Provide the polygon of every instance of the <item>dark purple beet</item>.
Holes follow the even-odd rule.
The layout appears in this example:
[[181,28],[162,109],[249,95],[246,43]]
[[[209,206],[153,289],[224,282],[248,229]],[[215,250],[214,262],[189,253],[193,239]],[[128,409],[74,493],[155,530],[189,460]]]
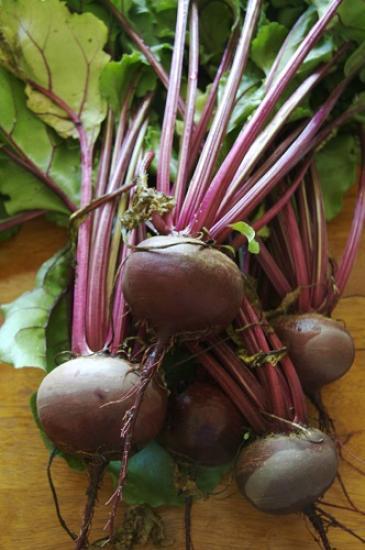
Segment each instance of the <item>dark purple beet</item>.
[[[138,385],[139,377],[132,369],[132,365],[124,360],[101,355],[94,355],[86,357],[79,357],[63,364],[56,368],[43,379],[37,394],[37,409],[40,420],[47,435],[57,448],[70,454],[89,453],[97,453],[109,458],[119,458],[121,449],[120,433],[124,414],[133,404],[134,395],[122,399],[130,390]],[[133,440],[136,448],[142,447],[159,433],[164,423],[167,405],[167,393],[157,382],[152,382],[147,389],[137,418]],[[113,401],[117,402],[106,406],[102,406]]]
[[213,466],[224,464],[233,459],[237,452],[242,441],[242,436],[244,429],[244,421],[239,412],[229,399],[218,387],[206,382],[195,382],[182,393],[170,397],[169,403],[168,424],[164,436],[164,441],[167,448],[172,451],[202,465]]
[[350,334],[341,323],[334,320],[314,313],[283,316],[275,320],[273,324],[276,332],[288,349],[289,354],[294,364],[304,389],[310,394],[315,392],[325,385],[336,380],[345,374],[353,364],[355,351],[353,340]]
[[177,236],[154,236],[140,243],[137,250],[131,254],[126,262],[123,281],[123,292],[135,318],[148,321],[162,336],[170,336],[176,333],[223,329],[232,321],[237,314],[243,298],[243,285],[240,271],[233,261],[220,251],[203,245],[201,241]]
[[289,435],[273,435],[255,441],[250,445],[242,449],[236,465],[236,479],[239,490],[256,508],[263,512],[274,514],[283,514],[300,512],[313,503],[330,487],[336,476],[337,470],[337,456],[335,444],[328,436],[319,430],[310,428],[306,433],[293,433]]

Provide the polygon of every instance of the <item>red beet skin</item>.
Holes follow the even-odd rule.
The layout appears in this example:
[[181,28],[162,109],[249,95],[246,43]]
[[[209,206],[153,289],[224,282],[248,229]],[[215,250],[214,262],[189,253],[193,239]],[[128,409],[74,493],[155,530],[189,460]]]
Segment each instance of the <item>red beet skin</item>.
[[274,435],[254,441],[251,445],[243,448],[236,465],[236,481],[241,494],[249,500],[259,511],[275,514],[284,514],[302,512],[324,494],[334,481],[337,471],[337,455],[334,442],[324,433],[316,429],[310,429],[303,433],[293,433],[289,435]]
[[353,339],[342,323],[315,313],[283,316],[274,321],[274,327],[278,335],[286,346],[305,391],[310,394],[314,393],[323,386],[336,380],[345,374],[353,364],[355,354]]
[[198,240],[176,236],[154,236],[140,243],[137,249],[126,261],[123,283],[123,292],[135,318],[149,322],[163,336],[171,336],[177,333],[203,331],[220,330],[226,327],[238,313],[243,296],[243,284],[240,271],[233,261],[220,251],[206,246]]
[[[37,408],[39,417],[46,434],[58,449],[73,454],[101,454],[108,459],[120,457],[121,447],[120,433],[124,414],[133,405],[134,395],[124,398],[129,391],[138,386],[139,377],[132,369],[132,365],[122,359],[99,355],[80,357],[67,362],[56,368],[43,379],[37,394]],[[148,387],[138,415],[133,439],[135,448],[140,448],[158,435],[164,423],[167,405],[167,391],[154,381]]]
[[196,382],[180,394],[170,397],[168,419],[168,424],[164,436],[165,445],[172,451],[202,465],[213,466],[224,464],[232,460],[238,451],[241,443],[244,430],[244,420],[237,409],[223,392],[216,386],[210,383]]

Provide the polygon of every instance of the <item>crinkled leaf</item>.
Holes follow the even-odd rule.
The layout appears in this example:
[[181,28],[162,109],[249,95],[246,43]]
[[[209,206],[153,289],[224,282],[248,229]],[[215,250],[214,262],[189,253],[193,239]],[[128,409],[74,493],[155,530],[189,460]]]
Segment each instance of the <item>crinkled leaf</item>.
[[[24,86],[20,81],[5,70],[0,67],[0,142],[19,157],[25,159],[26,164],[33,167],[45,176],[52,179],[55,185],[66,194],[72,203],[77,204],[79,200],[80,172],[80,155],[78,146],[71,142],[62,140],[36,116],[27,107]],[[0,192],[8,197],[6,204],[6,211],[10,214],[33,208],[37,208],[68,213],[68,210],[62,200],[26,168],[17,164],[4,153],[0,152]]]
[[327,143],[316,155],[316,165],[318,170],[324,201],[326,217],[330,220],[334,218],[341,210],[343,197],[345,193],[356,181],[357,171],[360,164],[360,153],[358,141],[352,134],[339,134]]
[[[79,115],[91,139],[95,139],[106,113],[106,102],[100,94],[99,85],[100,73],[110,57],[103,50],[107,37],[107,28],[99,19],[89,13],[81,14],[70,14],[64,3],[57,0],[1,0],[0,23],[2,30],[0,45],[0,62],[26,82],[35,82],[56,95],[67,104],[69,108]],[[77,136],[77,132],[73,124],[65,116],[65,112],[54,104],[51,100],[28,85],[26,89],[28,97],[28,106],[41,118],[57,130],[62,137]]]
[[238,232],[242,235],[246,237],[248,244],[248,251],[254,254],[258,254],[260,250],[259,242],[255,238],[255,231],[248,223],[241,221],[230,225],[231,228]]
[[[0,358],[3,362],[13,364],[15,368],[28,367],[37,367],[47,370],[49,366],[47,362],[47,333],[54,309],[59,303],[60,298],[68,285],[71,272],[71,253],[67,250],[63,250],[43,264],[36,277],[35,288],[31,291],[25,293],[12,302],[1,306],[0,310],[4,317],[4,322],[0,329]],[[52,330],[57,330],[59,323],[56,327],[52,326]]]
[[156,78],[153,72],[146,63],[144,58],[139,52],[135,51],[130,54],[124,54],[119,62],[111,61],[105,66],[101,76],[101,92],[115,112],[119,111],[126,94],[129,86],[133,83],[137,84],[136,95],[144,95],[155,88]]
[[251,57],[258,67],[264,71],[266,75],[268,74],[280,48],[286,37],[287,33],[286,27],[276,22],[271,22],[261,27],[256,36],[252,42],[251,49]]
[[[46,434],[41,423],[38,415],[36,403],[37,397],[37,392],[32,394],[30,401],[30,406],[33,417],[35,422],[40,430],[40,434],[45,445],[48,450],[52,451],[54,447],[53,443],[49,439]],[[57,451],[57,455],[65,459],[69,466],[73,469],[80,471],[84,471],[86,467],[83,461],[73,456],[64,453],[60,451]]]
[[[175,32],[177,0],[128,0],[122,4],[122,9],[124,13],[130,21],[132,25],[143,38],[146,43],[152,47],[160,44],[161,39],[173,42]],[[119,9],[121,9],[121,3],[115,5]]]
[[[175,485],[175,464],[170,454],[154,441],[129,459],[128,468],[127,483],[124,492],[124,498],[126,503],[131,505],[142,504],[147,504],[153,507],[162,506],[178,506],[184,504],[184,498],[178,495],[177,489]],[[114,478],[118,477],[120,466],[120,462],[114,461],[110,463],[109,468]]]

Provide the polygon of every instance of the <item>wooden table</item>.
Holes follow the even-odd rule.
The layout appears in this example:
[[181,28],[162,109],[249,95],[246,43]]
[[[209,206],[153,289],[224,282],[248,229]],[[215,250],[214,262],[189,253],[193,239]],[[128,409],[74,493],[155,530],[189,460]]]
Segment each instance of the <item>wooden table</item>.
[[[32,419],[28,404],[29,397],[37,387],[43,375],[42,371],[31,368],[16,370],[4,365],[0,371],[1,406],[0,411],[0,454],[1,458],[0,481],[0,550],[65,550],[74,547],[57,522],[46,478],[47,453]],[[299,550],[318,549],[302,516],[271,517],[257,512],[239,498],[233,485],[221,494],[193,506],[192,529],[194,550],[241,550],[246,549]],[[345,447],[344,455],[365,471],[365,300],[365,245],[362,250],[344,297],[334,315],[345,320],[355,339],[357,350],[356,362],[351,372],[344,379],[325,390],[325,400],[338,425],[340,436],[352,435]],[[42,221],[35,221],[26,225],[16,237],[0,246],[0,302],[11,301],[21,293],[32,288],[34,275],[41,263],[62,246],[66,236],[62,230]],[[83,510],[86,475],[69,470],[62,460],[57,460],[54,469],[55,480],[65,519],[76,530]],[[344,213],[330,226],[332,251],[339,254],[346,239],[346,232],[352,219],[352,196],[347,198]],[[163,509],[161,513],[165,521],[168,536],[174,541],[173,547],[178,550],[184,549],[183,511],[179,509]],[[341,470],[347,489],[357,505],[365,510],[365,478],[343,463]],[[111,484],[107,478],[103,486],[95,516],[93,538],[100,538],[107,513],[104,503],[111,492]],[[330,531],[331,539],[337,550],[363,548],[362,544],[338,529]],[[341,510],[332,510],[338,518],[365,537],[365,517]],[[327,500],[342,505],[346,504],[337,482],[326,496]]]

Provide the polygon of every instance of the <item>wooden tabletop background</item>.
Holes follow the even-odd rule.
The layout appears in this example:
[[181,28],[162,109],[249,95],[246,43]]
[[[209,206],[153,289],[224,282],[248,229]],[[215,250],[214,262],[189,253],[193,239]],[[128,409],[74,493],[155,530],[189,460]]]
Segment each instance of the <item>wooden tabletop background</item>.
[[[42,370],[30,368],[15,370],[9,366],[1,366],[0,371],[0,550],[66,550],[74,547],[57,522],[46,478],[47,453],[31,416],[28,404],[30,395],[35,391],[43,375]],[[318,549],[301,515],[273,517],[256,512],[236,494],[232,485],[220,494],[193,505],[192,534],[194,550],[256,549],[285,550],[291,549],[302,550]],[[335,311],[335,317],[343,319],[354,336],[357,350],[355,365],[349,374],[325,390],[325,400],[337,423],[339,436],[348,440],[344,448],[344,456],[365,471],[365,238],[345,295]],[[10,301],[33,286],[34,276],[41,263],[62,246],[66,238],[65,232],[42,220],[37,220],[26,225],[14,239],[0,244],[0,302]],[[83,507],[87,475],[69,470],[62,460],[57,459],[54,468],[54,476],[64,516],[74,530],[78,529]],[[330,225],[331,251],[337,257],[341,252],[352,217],[353,196],[346,199],[344,212]],[[179,509],[162,509],[161,513],[166,525],[166,531],[174,549],[184,549],[183,511]],[[356,504],[365,511],[365,477],[344,463],[340,468],[349,493]],[[111,481],[106,478],[101,491],[94,522],[93,539],[103,536],[102,528],[109,513],[104,504],[111,492]],[[338,550],[364,548],[362,544],[338,529],[331,529],[329,534],[334,547]],[[331,509],[337,518],[365,537],[365,517],[342,510]],[[342,505],[347,505],[337,482],[326,495],[326,500]]]

